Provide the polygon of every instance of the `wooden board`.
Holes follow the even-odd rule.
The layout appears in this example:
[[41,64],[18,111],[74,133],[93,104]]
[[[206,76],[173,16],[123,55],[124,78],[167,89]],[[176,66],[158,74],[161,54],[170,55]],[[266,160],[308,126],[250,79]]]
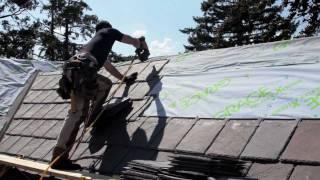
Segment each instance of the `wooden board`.
[[[0,154],[0,165],[12,166],[23,169],[31,171],[40,173],[40,175],[47,169],[48,165],[49,164],[46,164],[35,162],[34,161],[21,159],[6,155]],[[72,180],[90,180],[93,178],[86,176],[85,176],[80,173],[73,172],[67,171],[57,170],[49,168],[47,175],[49,175],[57,177],[64,178]]]

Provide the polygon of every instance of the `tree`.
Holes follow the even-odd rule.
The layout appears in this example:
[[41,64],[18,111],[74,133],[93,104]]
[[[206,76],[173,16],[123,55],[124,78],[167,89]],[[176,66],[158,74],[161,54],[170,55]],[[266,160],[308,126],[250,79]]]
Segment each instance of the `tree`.
[[289,14],[290,19],[295,23],[298,23],[300,27],[298,32],[295,33],[299,35],[296,37],[306,37],[316,35],[320,33],[320,1],[318,0],[284,0],[283,3],[284,7],[288,8]]
[[12,57],[17,58],[22,58],[24,59],[32,57],[33,49],[36,43],[36,36],[39,25],[39,22],[35,22],[31,21],[30,17],[20,14],[26,10],[31,10],[36,8],[37,4],[35,1],[27,0],[29,1],[11,0],[4,0],[6,1],[0,0],[0,16],[1,20],[0,37],[0,56],[4,56],[8,58]]
[[[41,35],[42,45],[43,47],[41,53],[44,52],[44,56],[53,60],[65,60],[69,59],[72,54],[79,48],[78,44],[71,40],[76,40],[81,37],[86,40],[89,37],[94,33],[94,26],[98,21],[97,16],[85,14],[87,11],[91,10],[89,6],[84,1],[80,0],[50,0],[48,4],[43,6],[43,11],[48,12],[48,16],[49,20],[44,20],[43,23],[51,30],[48,32],[43,32]],[[60,34],[54,31],[58,29],[65,31]]]
[[180,30],[182,33],[189,34],[188,42],[191,44],[185,46],[186,50],[201,50],[215,48],[221,48],[247,44],[267,42],[285,39],[289,39],[294,31],[295,31],[296,25],[291,23],[290,19],[281,16],[282,6],[276,4],[276,0],[265,0],[261,1],[247,0],[231,0],[227,1],[223,0],[206,0],[201,5],[201,9],[204,13],[202,17],[193,17],[197,24],[196,28],[187,28]]

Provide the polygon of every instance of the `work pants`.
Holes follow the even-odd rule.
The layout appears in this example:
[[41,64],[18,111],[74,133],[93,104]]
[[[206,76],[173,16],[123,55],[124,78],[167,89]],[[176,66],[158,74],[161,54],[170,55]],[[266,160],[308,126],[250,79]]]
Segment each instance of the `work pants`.
[[64,157],[68,158],[71,147],[75,141],[81,124],[85,122],[89,114],[89,107],[91,103],[92,110],[90,119],[95,118],[101,110],[104,103],[107,97],[112,86],[111,80],[104,76],[98,74],[97,81],[98,85],[98,89],[92,101],[87,97],[75,94],[75,112],[72,112],[70,108],[68,114],[65,119],[64,124],[59,135],[55,149],[57,149],[53,151],[53,157],[57,156],[56,152],[61,152],[61,150],[67,151],[64,155]]

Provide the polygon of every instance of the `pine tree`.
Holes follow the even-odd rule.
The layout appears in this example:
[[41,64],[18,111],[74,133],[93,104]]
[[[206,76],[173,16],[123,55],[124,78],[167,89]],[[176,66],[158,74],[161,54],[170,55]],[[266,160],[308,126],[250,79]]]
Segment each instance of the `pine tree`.
[[31,10],[37,8],[37,2],[29,0],[25,1],[17,0],[0,0],[0,17],[1,21],[0,36],[0,56],[4,56],[8,58],[19,58],[24,59],[31,58],[33,53],[34,48],[36,43],[36,37],[40,23],[38,22],[31,21],[30,17],[22,13],[27,10]]
[[283,5],[287,8],[288,8],[290,20],[291,19],[294,23],[298,23],[300,27],[298,32],[295,33],[299,35],[296,37],[306,37],[316,35],[320,33],[320,1],[318,0],[284,0]]
[[[43,11],[48,12],[48,20],[45,20],[44,22],[50,30],[49,32],[43,32],[41,36],[43,48],[41,52],[45,52],[45,56],[53,60],[66,60],[70,58],[76,51],[79,47],[78,43],[72,42],[81,37],[85,40],[89,37],[91,37],[94,32],[94,25],[98,22],[98,18],[94,15],[89,15],[85,12],[91,10],[88,4],[81,0],[51,0],[48,4],[43,7]],[[56,32],[55,33],[56,29],[62,29],[64,32],[60,34]]]
[[220,48],[257,43],[268,42],[285,39],[289,39],[294,31],[295,31],[296,25],[291,23],[290,19],[281,16],[282,6],[276,4],[276,0],[264,0],[260,1],[248,0],[231,0],[227,1],[217,0],[206,0],[201,5],[201,9],[205,14],[201,17],[193,17],[197,24],[197,28],[186,28],[180,31],[189,35],[188,42],[191,44],[185,46],[186,50],[201,50],[215,48]]

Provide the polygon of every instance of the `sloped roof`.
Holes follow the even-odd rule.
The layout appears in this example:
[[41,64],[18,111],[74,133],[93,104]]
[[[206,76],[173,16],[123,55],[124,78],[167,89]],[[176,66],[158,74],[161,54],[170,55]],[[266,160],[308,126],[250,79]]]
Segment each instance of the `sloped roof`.
[[[88,133],[84,138],[72,159],[79,163],[92,173],[97,172],[101,174],[118,174],[129,161],[136,159],[165,161],[175,152],[233,157],[249,160],[252,164],[247,176],[263,179],[283,179],[298,180],[306,178],[317,179],[320,168],[320,144],[318,138],[320,134],[320,119],[236,119],[222,118],[218,119],[193,117],[189,118],[179,117],[167,117],[143,116],[143,112],[156,98],[147,94],[162,78],[159,72],[167,65],[168,60],[164,58],[160,59],[155,58],[151,61],[145,62],[135,62],[130,72],[139,72],[138,82],[129,87],[122,86],[113,99],[113,101],[121,100],[126,96],[133,99],[133,110],[124,118],[107,120],[111,122],[107,124],[104,131],[92,136]],[[36,79],[15,116],[0,145],[0,152],[14,156],[22,155],[26,158],[38,161],[48,162],[51,158],[51,152],[61,128],[70,105],[69,101],[62,100],[55,92],[60,74],[50,74],[40,73]],[[129,64],[118,66],[120,71],[125,72]],[[110,77],[116,86],[117,81],[104,71],[100,73]],[[117,87],[113,86],[111,92]]]

